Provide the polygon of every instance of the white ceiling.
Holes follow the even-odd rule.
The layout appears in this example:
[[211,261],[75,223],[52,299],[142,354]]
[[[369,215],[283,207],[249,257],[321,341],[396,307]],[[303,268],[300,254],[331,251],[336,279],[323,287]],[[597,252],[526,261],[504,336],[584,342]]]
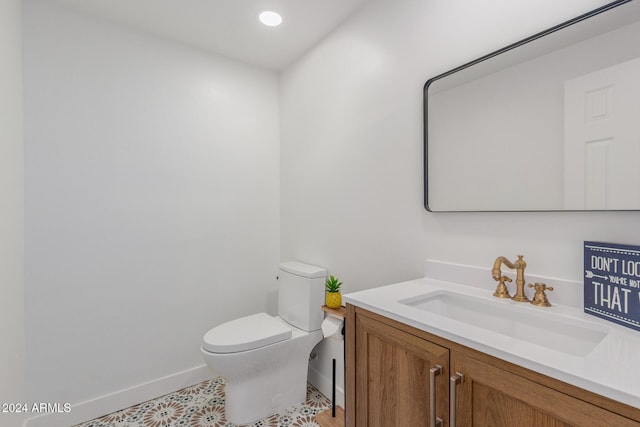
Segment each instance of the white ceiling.
[[[358,8],[370,0],[45,0],[59,3],[81,11],[128,27],[132,27],[152,34],[173,39],[200,48],[255,65],[272,69],[284,68],[323,38]],[[283,24],[273,28],[262,25],[256,18],[262,10],[275,10],[283,16]]]

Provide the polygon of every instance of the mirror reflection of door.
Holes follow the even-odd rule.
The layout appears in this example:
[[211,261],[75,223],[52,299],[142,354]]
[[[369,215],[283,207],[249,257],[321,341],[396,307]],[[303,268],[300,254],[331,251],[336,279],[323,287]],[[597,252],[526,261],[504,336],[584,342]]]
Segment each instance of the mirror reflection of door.
[[564,208],[577,210],[588,209],[640,209],[640,81],[640,58],[632,60],[565,81],[564,90],[564,134]]

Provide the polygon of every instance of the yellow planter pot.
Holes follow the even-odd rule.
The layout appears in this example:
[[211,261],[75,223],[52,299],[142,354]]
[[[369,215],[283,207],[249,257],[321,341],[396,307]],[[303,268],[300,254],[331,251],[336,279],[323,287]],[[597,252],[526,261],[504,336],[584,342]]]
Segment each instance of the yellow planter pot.
[[327,292],[325,302],[327,307],[335,309],[340,308],[342,304],[341,293],[339,292]]

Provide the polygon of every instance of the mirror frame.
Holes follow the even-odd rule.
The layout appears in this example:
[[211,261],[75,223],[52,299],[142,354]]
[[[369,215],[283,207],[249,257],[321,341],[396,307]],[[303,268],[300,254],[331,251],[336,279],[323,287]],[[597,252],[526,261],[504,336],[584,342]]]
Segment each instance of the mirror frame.
[[424,206],[427,211],[436,213],[441,212],[590,212],[601,211],[610,212],[621,211],[616,209],[606,210],[580,210],[558,209],[532,210],[528,209],[518,210],[498,210],[494,211],[480,210],[433,210],[429,207],[428,154],[428,113],[429,109],[428,100],[428,90],[431,84],[438,80],[512,50],[580,22],[627,3],[634,0],[616,0],[612,2],[542,31],[471,61],[436,76],[426,81],[423,90],[423,116],[424,130],[423,153],[424,199]]

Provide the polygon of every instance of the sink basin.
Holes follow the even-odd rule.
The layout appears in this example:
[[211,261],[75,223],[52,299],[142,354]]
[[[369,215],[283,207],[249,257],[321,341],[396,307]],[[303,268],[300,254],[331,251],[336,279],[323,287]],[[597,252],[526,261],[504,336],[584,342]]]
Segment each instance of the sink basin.
[[580,321],[546,313],[544,308],[526,309],[520,308],[521,303],[514,303],[510,300],[487,300],[454,292],[438,291],[404,300],[398,302],[403,304],[460,322],[485,329],[489,331],[571,355],[578,356],[586,356],[605,338],[608,332],[606,328],[593,325],[586,326]]

